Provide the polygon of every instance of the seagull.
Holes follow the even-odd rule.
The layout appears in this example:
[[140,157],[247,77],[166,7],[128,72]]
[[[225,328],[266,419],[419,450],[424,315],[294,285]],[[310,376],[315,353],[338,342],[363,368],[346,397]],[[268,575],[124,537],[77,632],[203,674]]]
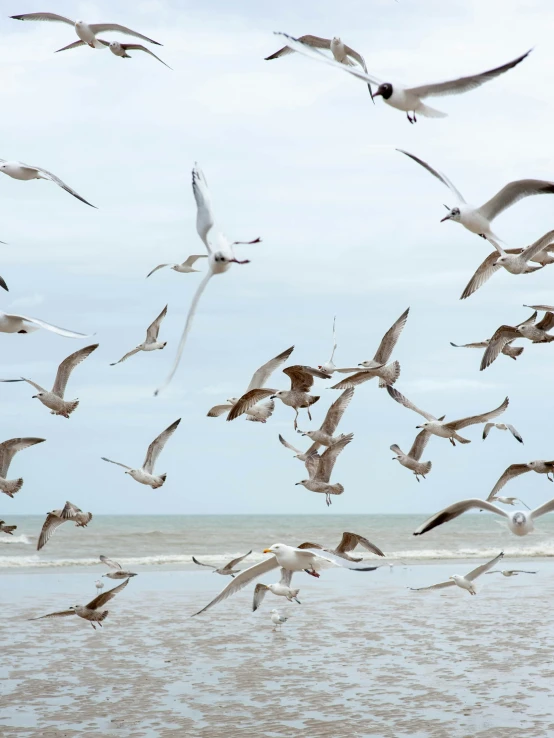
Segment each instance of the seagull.
[[167,474],[154,475],[154,466],[167,441],[174,432],[182,419],[178,419],[167,428],[149,445],[144,462],[142,467],[137,469],[109,459],[105,457],[101,457],[104,461],[121,466],[126,469],[125,474],[129,474],[134,480],[142,484],[147,485],[155,489],[160,488],[166,480]]
[[413,535],[421,535],[440,525],[456,518],[469,510],[474,509],[489,511],[501,516],[507,520],[509,530],[515,535],[520,537],[526,535],[534,530],[534,520],[539,517],[554,510],[554,498],[535,509],[527,512],[520,510],[509,513],[485,500],[470,498],[453,504],[432,516],[415,531]]
[[93,517],[91,512],[85,513],[79,508],[67,500],[64,508],[51,511],[47,515],[40,534],[37,545],[37,550],[41,550],[46,544],[59,526],[68,521],[75,521],[76,527],[86,527]]
[[14,438],[6,441],[0,444],[0,490],[12,498],[20,490],[23,485],[23,479],[21,478],[14,480],[7,480],[6,476],[12,460],[16,453],[37,444],[44,442],[47,439],[28,437],[26,438]]
[[[255,371],[245,392],[245,395],[253,390],[263,388],[266,383],[273,372],[283,364],[290,356],[294,349],[294,345],[264,364]],[[267,419],[271,416],[274,410],[274,403],[272,399],[266,402],[260,402],[253,405],[246,411],[247,420],[265,423]],[[214,406],[207,413],[207,417],[217,417],[232,410],[241,398],[232,397],[224,404]]]
[[420,459],[430,437],[430,433],[423,429],[416,437],[412,446],[407,454],[404,454],[398,445],[394,444],[389,447],[396,455],[392,460],[397,460],[403,466],[411,470],[415,476],[418,483],[420,476],[425,479],[427,474],[431,471],[432,466],[432,462],[421,462]]
[[101,576],[116,580],[121,579],[127,579],[131,577],[137,576],[137,574],[122,569],[120,564],[110,559],[103,555],[99,556],[100,561],[105,564],[109,567],[114,570]]
[[447,187],[448,187],[458,201],[458,206],[451,208],[445,205],[449,212],[440,222],[451,220],[460,223],[469,231],[491,241],[500,241],[499,237],[494,234],[491,229],[491,222],[501,213],[525,197],[543,194],[554,194],[554,182],[531,179],[517,180],[509,183],[483,205],[477,208],[467,204],[460,192],[446,176],[433,168],[421,159],[406,151],[397,149],[400,153],[404,154],[418,163]]
[[63,398],[69,378],[74,368],[87,358],[93,351],[97,349],[99,344],[95,344],[79,350],[75,352],[62,361],[58,368],[54,384],[50,392],[38,384],[29,379],[23,378],[20,380],[8,380],[11,381],[23,381],[28,383],[39,392],[31,398],[35,399],[39,399],[42,404],[51,410],[51,414],[55,415],[62,416],[68,419],[75,410],[79,404],[79,400],[67,401]]
[[416,588],[409,588],[413,591],[433,590],[446,588],[455,585],[469,592],[470,596],[478,594],[473,583],[476,578],[485,573],[493,573],[488,571],[493,566],[505,555],[502,551],[500,554],[490,561],[474,569],[464,576],[457,575],[453,575],[446,581],[428,587]]
[[38,319],[16,314],[8,314],[0,311],[0,333],[11,333],[28,334],[42,328],[62,336],[72,338],[89,338],[92,336],[68,330],[54,325]]
[[486,439],[492,427],[505,431],[508,430],[513,436],[516,440],[523,444],[523,440],[521,436],[514,426],[510,424],[500,423],[487,423],[484,428],[483,433],[483,440]]
[[331,495],[339,495],[343,493],[344,489],[343,485],[338,483],[330,484],[330,478],[334,465],[339,454],[344,448],[354,438],[352,433],[343,437],[327,448],[325,452],[320,456],[310,456],[306,459],[305,464],[309,474],[309,479],[298,482],[295,486],[301,485],[310,491],[325,494],[325,499],[328,507],[331,503]]
[[155,272],[160,269],[169,266],[173,270],[180,273],[199,273],[201,270],[194,269],[193,266],[198,259],[208,258],[208,255],[190,255],[182,264],[172,264],[168,263],[160,264],[150,271],[146,278],[151,276]]
[[53,182],[82,202],[96,209],[96,207],[82,197],[55,175],[44,169],[16,161],[0,159],[0,172],[1,172],[15,179],[25,181],[36,179],[48,180]]
[[387,387],[389,395],[397,402],[407,408],[412,410],[425,418],[426,422],[416,428],[421,429],[430,434],[449,439],[453,446],[456,446],[455,441],[464,444],[470,443],[470,440],[464,438],[459,435],[457,431],[475,424],[483,423],[496,417],[503,413],[508,406],[509,400],[507,397],[499,407],[489,412],[480,415],[468,417],[453,421],[444,422],[445,415],[438,419],[417,407],[397,390],[391,387]]
[[98,594],[101,593],[104,587],[104,583],[100,580],[96,580],[95,583],[96,589]]
[[326,373],[308,366],[296,365],[285,368],[283,372],[291,379],[291,390],[279,390],[267,388],[260,388],[252,389],[239,398],[232,408],[227,417],[227,421],[232,421],[247,411],[260,401],[270,396],[272,400],[278,398],[286,405],[294,408],[296,413],[294,423],[295,430],[297,430],[297,420],[300,408],[306,408],[310,420],[312,420],[309,407],[319,400],[319,396],[314,396],[307,393],[313,387],[314,377],[329,379],[330,375]]
[[[142,44],[130,43],[123,43],[116,41],[111,42],[100,39],[95,39],[101,44],[109,48],[112,53],[118,57],[123,58],[133,58],[126,52],[135,50],[142,51],[148,54],[170,69],[173,69],[168,65],[155,54]],[[57,51],[62,51],[71,48],[75,48],[79,46],[86,45],[84,41],[77,41],[62,49]]]
[[[326,49],[331,51],[335,61],[346,66],[354,66],[353,61],[357,63],[367,75],[367,68],[364,58],[357,52],[343,43],[339,37],[334,37],[331,39],[326,39],[310,35],[305,35],[298,38],[297,41],[309,47],[317,49]],[[265,60],[272,60],[295,52],[297,49],[285,46],[273,54],[265,58]],[[373,100],[371,84],[368,82],[368,90]]]
[[276,631],[278,627],[282,627],[282,624],[288,620],[288,617],[281,615],[278,610],[272,609],[270,614],[271,620],[275,626],[273,630]]
[[305,452],[303,452],[287,442],[281,434],[279,434],[279,440],[284,447],[294,452],[295,452],[295,458],[299,459],[300,461],[305,462],[308,456],[318,457],[317,451],[315,451],[315,444],[311,444],[313,445]]
[[482,358],[480,368],[481,372],[491,365],[502,351],[505,345],[518,338],[524,338],[534,343],[548,343],[554,341],[554,336],[548,333],[554,326],[554,313],[550,312],[546,312],[541,321],[535,324],[537,314],[535,311],[532,316],[525,321],[515,326],[503,325],[498,328],[491,338]]
[[320,428],[314,431],[301,432],[303,436],[310,438],[314,442],[308,453],[308,455],[323,445],[328,447],[333,445],[344,438],[344,434],[335,437],[334,434],[342,417],[354,394],[354,388],[348,388],[339,397],[330,407]]
[[347,561],[341,557],[324,550],[295,548],[278,542],[262,552],[274,555],[240,572],[209,604],[193,615],[199,615],[243,588],[255,579],[272,570],[280,568],[293,572],[298,571],[303,571],[317,578],[321,569],[334,565],[356,571],[374,571],[377,567],[369,567]]
[[[487,257],[478,268],[465,288],[460,299],[465,299],[475,292],[496,272],[502,267],[512,274],[527,274],[540,270],[548,263],[554,263],[554,257],[550,256],[548,249],[554,250],[554,231],[550,231],[525,249],[509,249],[505,251],[490,236],[489,239],[497,249]],[[526,262],[535,260],[540,266],[534,266]],[[547,258],[541,261],[543,253]]]
[[494,496],[487,499],[490,502],[497,502],[511,506],[515,506],[517,502],[521,504],[528,510],[530,510],[529,506],[520,499],[516,497]]
[[197,206],[197,215],[196,226],[198,234],[207,249],[209,269],[193,297],[172,369],[161,387],[154,392],[155,396],[170,383],[177,370],[200,298],[212,276],[226,272],[230,267],[232,263],[243,264],[249,263],[249,260],[239,260],[234,256],[233,246],[240,244],[252,244],[261,242],[260,238],[247,242],[236,241],[231,243],[215,223],[215,217],[213,212],[211,198],[206,179],[201,169],[196,164],[192,171],[192,187]]
[[145,340],[135,348],[127,353],[118,361],[110,364],[110,366],[114,366],[124,361],[131,356],[141,351],[151,351],[165,348],[168,342],[162,342],[158,341],[158,337],[161,324],[167,313],[167,304],[158,316],[147,328]]
[[533,471],[539,474],[545,474],[549,482],[554,482],[554,461],[535,460],[526,463],[516,464],[512,464],[506,469],[498,480],[491,492],[487,498],[488,502],[497,499],[497,493],[512,479],[525,473]]
[[[524,349],[523,347],[513,347],[512,345],[513,341],[510,341],[503,346],[501,353],[515,360],[523,353]],[[490,342],[490,338],[484,341],[460,345],[450,342],[450,345],[454,347],[470,348],[474,348],[478,349],[487,348]]]
[[72,606],[68,610],[51,613],[47,615],[29,619],[34,620],[55,617],[62,617],[76,614],[80,617],[89,621],[92,627],[96,630],[95,622],[102,627],[102,621],[109,615],[109,610],[99,610],[119,592],[128,585],[128,578],[123,583],[104,593],[101,593],[85,606],[80,605]]
[[356,557],[350,556],[350,552],[354,550],[359,545],[371,552],[381,557],[385,556],[381,549],[364,537],[358,534],[350,532],[343,532],[341,540],[335,549],[327,549],[319,544],[306,542],[297,547],[300,549],[315,549],[322,550],[353,562],[361,562],[363,557]]
[[4,520],[0,520],[0,532],[12,535],[14,530],[17,529],[17,525],[6,525]]
[[96,38],[96,34],[100,33],[113,31],[136,37],[156,45],[163,45],[158,42],[135,31],[119,24],[107,23],[89,24],[81,20],[74,21],[66,17],[54,13],[44,12],[11,16],[12,19],[23,21],[36,21],[59,22],[74,26],[75,31],[80,40],[73,43],[59,50],[60,51],[73,48],[82,45],[83,42],[92,48],[100,49],[105,48],[105,43]]
[[267,585],[259,582],[254,589],[253,604],[252,608],[254,612],[259,608],[265,596],[268,591],[277,596],[285,596],[289,602],[294,602],[301,604],[297,597],[300,591],[299,589],[293,589],[290,587],[293,572],[285,569],[280,569],[280,579],[279,583]]
[[537,571],[515,570],[495,570],[487,572],[487,574],[491,574],[498,573],[502,574],[505,577],[509,577],[516,576],[521,573],[528,574],[537,574]]
[[233,579],[235,575],[241,570],[233,568],[253,552],[251,550],[246,554],[241,556],[233,559],[226,564],[222,567],[217,567],[210,564],[203,563],[198,560],[193,556],[192,559],[195,564],[212,568],[215,570],[211,573],[216,573],[225,576],[231,576]]
[[338,63],[316,49],[284,33],[275,32],[275,35],[284,37],[287,44],[291,49],[311,58],[347,72],[368,84],[378,85],[377,91],[372,94],[373,98],[381,96],[386,104],[394,108],[406,112],[409,123],[416,123],[416,113],[425,117],[434,118],[444,118],[446,114],[422,103],[424,98],[465,93],[482,85],[516,66],[527,57],[531,50],[510,62],[488,71],[478,74],[438,83],[434,83],[411,87],[385,81],[354,66],[349,66]]
[[400,365],[397,361],[387,364],[406,323],[409,312],[409,307],[384,335],[373,359],[364,361],[357,365],[363,369],[356,368],[336,369],[341,373],[356,372],[332,387],[330,389],[344,389],[356,386],[375,377],[379,377],[379,387],[383,388],[395,383],[400,374]]
[[317,365],[320,370],[332,375],[337,369],[333,361],[335,352],[337,347],[336,336],[336,315],[333,320],[333,347],[331,355],[329,361],[322,365]]

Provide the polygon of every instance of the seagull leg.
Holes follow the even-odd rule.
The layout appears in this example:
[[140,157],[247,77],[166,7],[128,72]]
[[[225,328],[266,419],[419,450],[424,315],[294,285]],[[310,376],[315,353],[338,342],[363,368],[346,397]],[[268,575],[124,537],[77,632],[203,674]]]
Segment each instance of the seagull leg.
[[263,240],[259,237],[251,241],[246,242],[236,241],[231,244],[233,245],[250,245],[254,244],[259,243]]
[[235,258],[229,260],[230,263],[245,264],[250,263],[250,260],[239,260]]
[[554,481],[552,477],[549,475],[552,473],[548,472],[547,475],[547,477],[548,481],[552,482]]
[[408,120],[410,123],[411,124],[415,123],[414,122],[411,117],[409,112],[407,112],[407,116]]
[[307,408],[307,413],[310,421],[312,421],[312,417],[310,412],[309,405]]
[[456,446],[456,444],[453,438],[451,437],[450,436],[449,440],[453,446]]
[[294,429],[297,430],[298,430],[297,424],[297,420],[299,412],[298,408],[295,408],[296,415],[295,416],[294,425]]
[[418,483],[420,482],[418,474],[414,475],[416,476],[416,479]]
[[96,630],[96,628],[93,622],[91,621],[89,621],[94,630]]
[[315,570],[311,569],[304,569],[305,572],[310,575],[316,577],[314,578],[318,578],[321,576]]
[[98,625],[101,627],[103,627],[101,621],[98,621]]

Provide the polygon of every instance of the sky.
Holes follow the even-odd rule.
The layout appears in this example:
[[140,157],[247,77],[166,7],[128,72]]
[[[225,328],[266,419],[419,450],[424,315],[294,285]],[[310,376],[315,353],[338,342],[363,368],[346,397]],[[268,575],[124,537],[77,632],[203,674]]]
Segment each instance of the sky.
[[[479,373],[480,351],[455,349],[448,344],[484,340],[500,325],[522,322],[530,313],[522,304],[554,301],[554,267],[517,277],[502,271],[465,302],[458,297],[491,246],[453,222],[439,223],[453,197],[437,180],[394,149],[407,149],[448,175],[470,203],[482,204],[513,178],[554,179],[551,145],[554,99],[548,93],[554,73],[551,37],[554,8],[548,0],[343,0],[201,2],[184,0],[50,1],[48,10],[88,22],[120,22],[164,44],[153,49],[174,71],[138,51],[126,60],[86,47],[53,54],[76,38],[70,25],[16,22],[6,16],[44,9],[30,0],[2,2],[0,157],[40,166],[55,173],[99,209],[89,208],[49,182],[0,179],[0,271],[11,291],[0,293],[0,310],[34,316],[95,337],[85,343],[41,331],[28,335],[0,335],[0,378],[28,377],[50,387],[60,360],[95,340],[101,347],[72,374],[65,397],[81,401],[71,419],[51,416],[25,383],[0,385],[2,439],[35,435],[48,441],[16,455],[8,476],[26,481],[14,500],[2,495],[1,516],[45,512],[70,501],[95,514],[268,514],[429,513],[466,496],[486,496],[507,464],[552,457],[554,347],[527,344],[517,363],[502,356],[488,370]],[[278,433],[302,448],[307,444],[293,429],[294,412],[279,402],[268,424],[207,418],[208,408],[244,391],[257,367],[294,344],[290,363],[316,366],[330,358],[333,315],[337,324],[336,364],[347,367],[372,357],[383,334],[408,306],[411,313],[393,356],[402,366],[396,387],[424,410],[452,419],[491,410],[510,397],[505,416],[524,436],[524,447],[506,433],[494,432],[483,443],[479,426],[465,430],[472,443],[455,449],[444,439],[432,438],[422,459],[433,461],[432,473],[421,483],[391,458],[390,444],[409,450],[421,418],[397,404],[373,380],[359,387],[339,429],[356,435],[337,461],[332,479],[346,488],[328,511],[323,497],[293,485],[307,476],[303,465],[279,444]],[[430,101],[449,117],[410,125],[402,113],[369,98],[364,82],[295,54],[269,63],[263,59],[283,45],[273,31],[341,38],[364,56],[369,70],[380,77],[420,84],[480,72],[507,62],[533,47],[533,53],[514,70],[470,93]],[[212,279],[202,299],[181,366],[171,386],[156,399],[152,394],[171,366],[190,301],[202,275],[161,270],[146,281],[146,274],[160,262],[178,262],[205,249],[195,230],[196,209],[190,183],[194,161],[206,172],[219,225],[233,241],[261,237],[263,243],[236,249],[252,262]],[[520,202],[495,221],[495,231],[511,247],[526,246],[554,227],[554,197],[534,197]],[[151,440],[179,416],[183,420],[160,457],[156,471],[168,473],[166,485],[154,492],[100,459],[104,456],[138,467]],[[144,339],[145,329],[167,303],[170,307],[160,335],[167,348],[108,366]],[[528,474],[512,482],[508,491],[535,506],[552,493],[543,477]],[[316,380],[312,427],[302,412],[299,428],[318,427],[336,394],[329,381]],[[277,371],[269,386],[288,388],[288,378]],[[112,32],[110,40],[134,41]]]

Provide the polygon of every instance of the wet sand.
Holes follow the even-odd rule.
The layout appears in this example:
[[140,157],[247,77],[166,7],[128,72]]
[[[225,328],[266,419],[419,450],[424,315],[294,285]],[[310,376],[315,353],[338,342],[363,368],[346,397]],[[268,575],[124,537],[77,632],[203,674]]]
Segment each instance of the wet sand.
[[[494,574],[477,581],[479,593],[475,598],[456,588],[434,592],[410,592],[407,586],[425,586],[473,568],[476,561],[389,568],[366,574],[333,570],[325,572],[319,581],[295,574],[301,606],[268,595],[258,613],[250,612],[251,592],[244,591],[204,615],[190,619],[190,614],[208,602],[227,580],[209,572],[153,570],[141,573],[108,606],[110,614],[99,632],[78,617],[29,622],[24,619],[90,600],[96,595],[90,571],[12,574],[0,577],[3,596],[1,628],[3,692],[0,735],[63,738],[105,736],[219,738],[291,738],[398,738],[543,738],[554,734],[554,656],[552,618],[553,585],[551,561],[506,561],[504,567],[537,569],[539,574],[508,579]],[[274,606],[291,619],[275,633],[268,613]]]

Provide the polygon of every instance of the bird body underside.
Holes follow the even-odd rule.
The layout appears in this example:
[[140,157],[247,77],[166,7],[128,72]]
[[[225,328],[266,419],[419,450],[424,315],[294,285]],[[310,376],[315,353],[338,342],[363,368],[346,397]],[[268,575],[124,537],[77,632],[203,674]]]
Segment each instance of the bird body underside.
[[430,472],[432,466],[431,462],[422,462],[418,461],[407,455],[403,455],[398,457],[397,459],[401,465],[410,470],[415,474],[419,476],[424,476]]
[[1,491],[11,497],[19,491],[23,485],[23,479],[21,478],[14,480],[7,480],[0,477],[0,491]]
[[140,483],[151,487],[154,489],[160,488],[164,483],[166,478],[166,474],[158,475],[152,475],[142,469],[134,469],[129,471],[129,475],[136,481]]

